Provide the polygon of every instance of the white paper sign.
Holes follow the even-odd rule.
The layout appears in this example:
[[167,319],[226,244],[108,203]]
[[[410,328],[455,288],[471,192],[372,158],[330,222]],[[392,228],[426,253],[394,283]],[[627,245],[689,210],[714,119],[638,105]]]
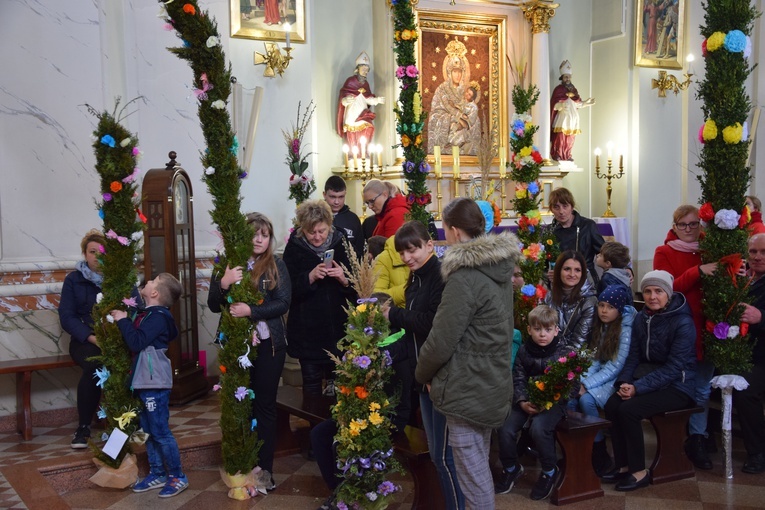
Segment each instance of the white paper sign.
[[112,432],[109,438],[103,448],[103,452],[111,458],[116,459],[128,439],[129,436],[116,427]]

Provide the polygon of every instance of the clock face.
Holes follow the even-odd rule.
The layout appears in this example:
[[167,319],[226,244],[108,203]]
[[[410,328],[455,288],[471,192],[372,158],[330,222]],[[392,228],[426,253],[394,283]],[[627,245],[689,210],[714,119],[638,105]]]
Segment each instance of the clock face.
[[177,179],[174,185],[174,192],[173,192],[175,215],[175,220],[176,224],[184,224],[188,222],[188,188],[185,181],[181,179]]

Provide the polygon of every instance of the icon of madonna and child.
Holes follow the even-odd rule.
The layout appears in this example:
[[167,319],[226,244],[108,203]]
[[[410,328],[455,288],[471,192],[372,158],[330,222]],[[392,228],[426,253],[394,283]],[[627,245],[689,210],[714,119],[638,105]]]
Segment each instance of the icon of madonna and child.
[[481,96],[481,85],[476,81],[470,81],[470,66],[466,56],[468,50],[462,41],[452,40],[446,46],[446,55],[443,61],[442,68],[444,81],[438,85],[432,99],[428,116],[428,153],[433,153],[434,146],[440,146],[443,150],[451,146],[458,146],[462,155],[476,155],[481,138],[481,123],[478,104]]

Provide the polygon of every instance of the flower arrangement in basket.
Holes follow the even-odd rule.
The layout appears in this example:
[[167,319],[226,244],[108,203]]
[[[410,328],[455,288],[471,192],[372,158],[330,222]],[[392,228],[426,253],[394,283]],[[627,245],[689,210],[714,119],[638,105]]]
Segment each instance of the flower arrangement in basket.
[[581,375],[592,365],[592,352],[585,349],[573,351],[552,361],[544,370],[543,375],[529,378],[528,385],[529,402],[539,409],[549,410],[556,403],[568,400],[575,383],[579,381]]
[[308,158],[313,152],[301,153],[303,147],[303,138],[316,108],[312,100],[304,111],[301,119],[301,103],[298,104],[296,123],[292,125],[289,131],[282,131],[287,148],[287,155],[285,161],[291,172],[289,180],[289,198],[295,200],[297,206],[309,198],[312,192],[316,190],[316,185],[312,173],[308,168]]
[[513,207],[518,217],[518,237],[523,245],[522,250],[523,257],[520,264],[525,284],[517,294],[514,303],[515,326],[527,336],[526,319],[530,311],[545,297],[547,290],[541,283],[549,262],[554,262],[559,250],[556,238],[549,227],[545,227],[541,219],[539,194],[541,190],[538,180],[543,159],[537,148],[533,144],[533,137],[540,127],[533,124],[530,112],[539,97],[539,89],[532,85],[527,88],[517,84],[512,90],[512,100],[515,110],[512,118],[510,139],[511,157],[511,176],[515,184]]
[[344,510],[350,508],[381,509],[388,506],[392,494],[401,489],[387,478],[390,472],[401,470],[394,457],[391,436],[392,425],[390,418],[395,401],[386,394],[384,387],[392,372],[392,361],[387,351],[379,348],[390,342],[388,321],[381,312],[379,303],[371,296],[375,279],[372,262],[351,257],[350,268],[343,268],[350,282],[360,296],[355,307],[351,303],[346,309],[347,316],[346,335],[337,345],[344,354],[341,359],[333,356],[336,366],[337,403],[333,408],[333,416],[338,425],[337,442],[337,465],[344,479],[336,491],[337,508]]

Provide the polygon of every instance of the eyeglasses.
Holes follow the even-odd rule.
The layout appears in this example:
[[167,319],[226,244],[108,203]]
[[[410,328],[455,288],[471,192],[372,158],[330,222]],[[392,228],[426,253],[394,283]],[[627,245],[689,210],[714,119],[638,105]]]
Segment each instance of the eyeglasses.
[[371,207],[375,202],[383,193],[383,191],[373,198],[373,199],[365,201],[364,203],[369,207]]
[[694,230],[700,227],[700,221],[692,221],[694,222],[684,223],[675,223],[675,225],[678,229],[683,230]]

